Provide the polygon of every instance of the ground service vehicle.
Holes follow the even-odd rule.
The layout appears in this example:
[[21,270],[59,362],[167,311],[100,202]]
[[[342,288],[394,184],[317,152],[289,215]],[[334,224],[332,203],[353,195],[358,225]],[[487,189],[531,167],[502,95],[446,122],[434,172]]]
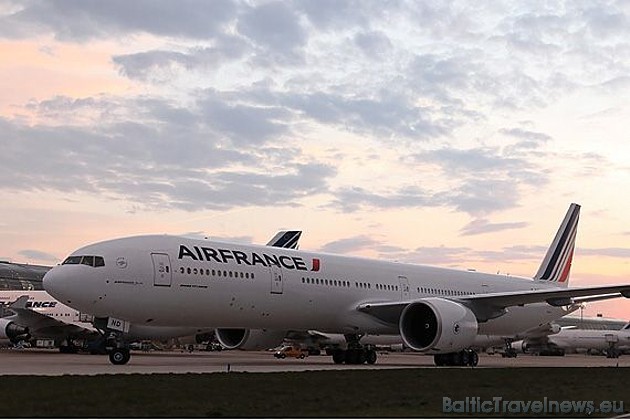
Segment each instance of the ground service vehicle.
[[295,346],[284,346],[273,354],[277,358],[283,359],[287,357],[293,357],[303,359],[309,355],[308,350]]

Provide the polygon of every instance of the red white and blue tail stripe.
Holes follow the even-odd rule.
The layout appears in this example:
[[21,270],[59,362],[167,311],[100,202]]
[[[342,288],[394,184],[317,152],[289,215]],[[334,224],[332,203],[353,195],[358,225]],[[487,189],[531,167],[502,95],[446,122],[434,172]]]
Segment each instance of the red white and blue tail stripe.
[[533,280],[557,283],[560,286],[566,287],[568,284],[569,275],[574,252],[580,209],[580,205],[572,203],[569,208],[567,213],[538,271]]

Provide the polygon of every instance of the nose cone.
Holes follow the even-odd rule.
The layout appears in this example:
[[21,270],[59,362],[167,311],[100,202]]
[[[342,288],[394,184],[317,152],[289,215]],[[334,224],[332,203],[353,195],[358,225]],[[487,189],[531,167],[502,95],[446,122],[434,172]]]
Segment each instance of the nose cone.
[[73,298],[72,293],[73,287],[71,278],[69,277],[65,266],[61,266],[54,267],[46,273],[43,279],[43,285],[45,290],[56,299],[65,304],[70,304]]

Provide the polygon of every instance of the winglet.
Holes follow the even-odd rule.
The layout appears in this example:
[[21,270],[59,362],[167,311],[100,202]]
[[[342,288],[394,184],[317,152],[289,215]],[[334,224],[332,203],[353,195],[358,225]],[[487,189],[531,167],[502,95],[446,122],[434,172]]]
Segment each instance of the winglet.
[[17,300],[13,302],[8,305],[8,308],[13,309],[25,309],[27,303],[29,299],[29,295],[21,295]]
[[265,245],[275,247],[291,249],[298,249],[298,242],[303,231],[290,231],[280,231]]
[[581,206],[573,202],[569,207],[565,217],[557,232],[551,245],[538,271],[534,277],[534,280],[539,281],[553,282],[565,288],[568,284],[569,275],[574,252],[578,221]]

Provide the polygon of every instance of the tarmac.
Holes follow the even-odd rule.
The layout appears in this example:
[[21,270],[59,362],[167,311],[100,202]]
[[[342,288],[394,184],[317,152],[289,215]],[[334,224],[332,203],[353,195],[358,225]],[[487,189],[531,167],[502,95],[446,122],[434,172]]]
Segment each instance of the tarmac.
[[[74,375],[125,374],[143,374],[166,373],[176,374],[226,372],[275,372],[364,369],[436,368],[433,363],[433,357],[416,353],[404,352],[379,353],[376,365],[335,365],[330,356],[311,356],[304,359],[276,359],[271,352],[257,351],[186,352],[178,351],[153,351],[149,352],[133,351],[130,363],[120,366],[112,365],[107,356],[83,354],[62,354],[55,350],[29,349],[0,349],[0,375],[40,375],[51,376]],[[617,359],[609,359],[603,356],[592,356],[580,354],[567,355],[563,357],[520,355],[515,358],[504,358],[497,354],[493,355],[480,354],[479,364],[476,368],[464,367],[441,367],[440,369],[464,369],[530,367],[630,367],[630,356],[622,356]]]

